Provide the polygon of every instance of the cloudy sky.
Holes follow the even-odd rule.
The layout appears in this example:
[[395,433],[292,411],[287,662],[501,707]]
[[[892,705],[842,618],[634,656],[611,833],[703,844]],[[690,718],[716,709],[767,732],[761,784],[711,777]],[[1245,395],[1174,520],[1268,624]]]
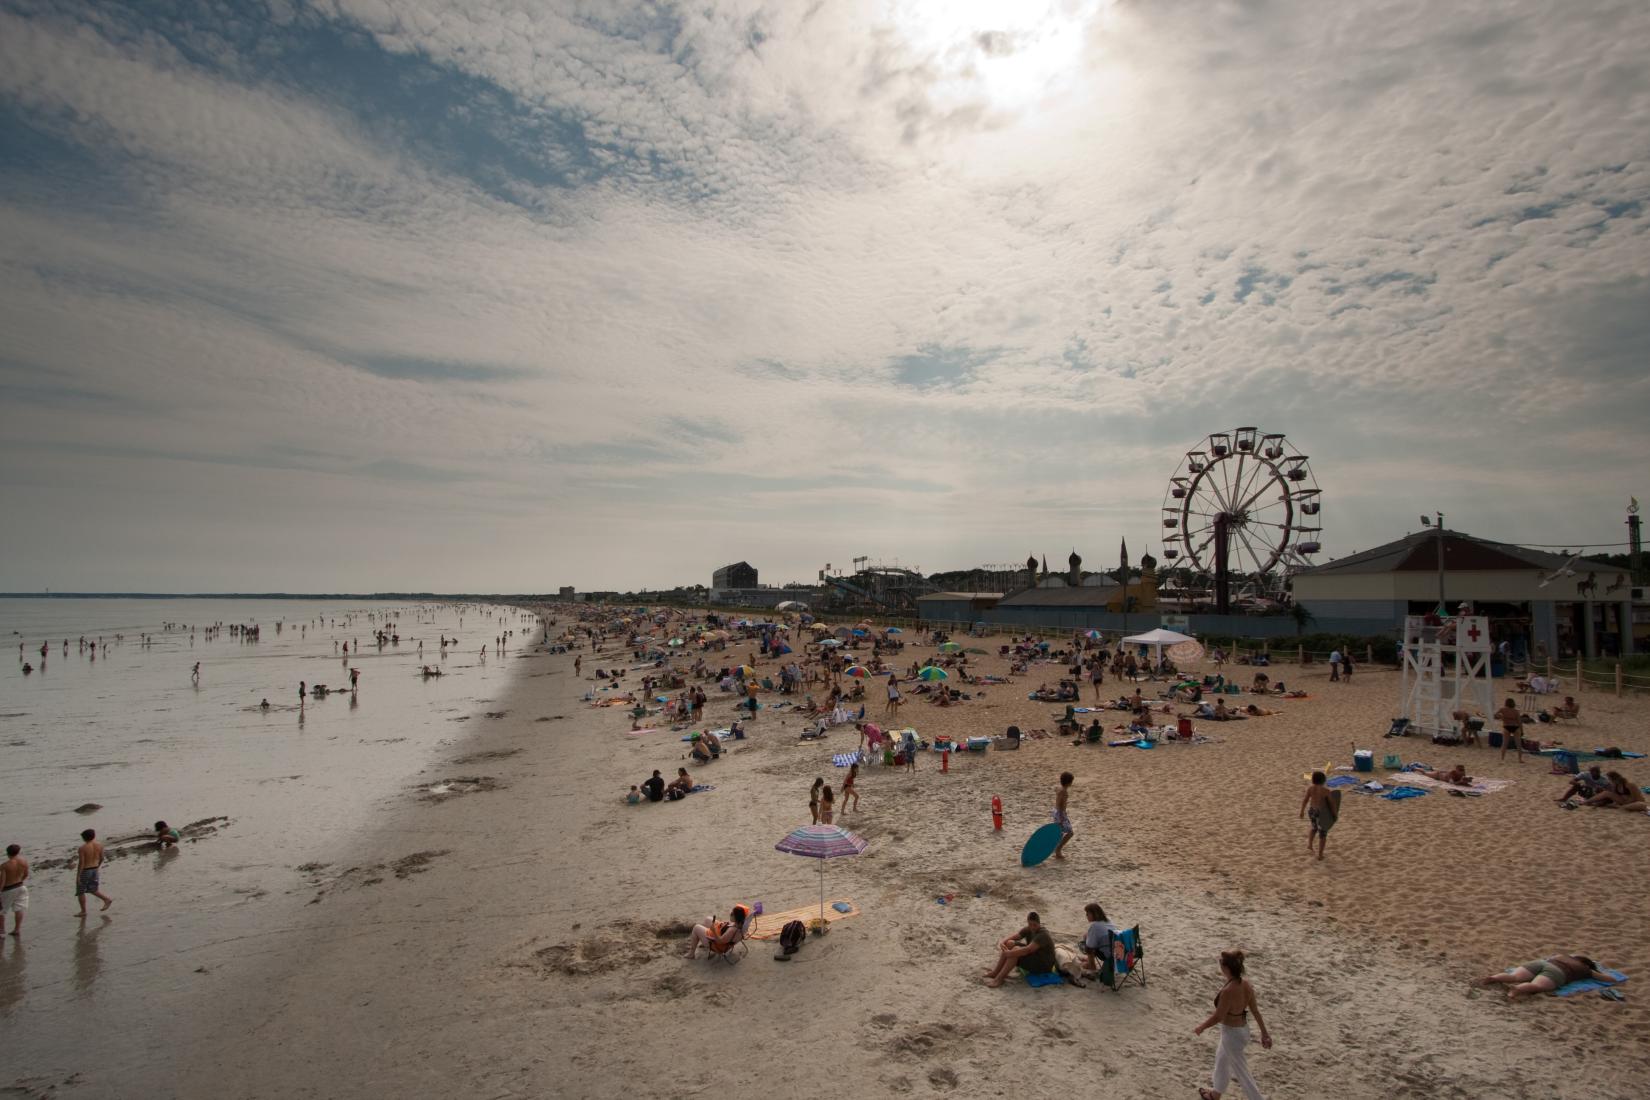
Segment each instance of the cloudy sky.
[[1081,551],[1092,566],[1112,563],[1119,538],[1159,552],[1163,493],[1185,452],[1210,432],[1248,424],[1287,434],[1323,487],[1324,558],[1400,536],[1424,509],[1485,536],[1547,543],[1620,542],[1627,496],[1650,497],[1650,7],[1640,1],[1015,0],[589,0],[294,0],[89,4],[0,1],[0,589],[506,590],[706,582],[716,564],[747,558],[777,583],[862,554],[933,570]]

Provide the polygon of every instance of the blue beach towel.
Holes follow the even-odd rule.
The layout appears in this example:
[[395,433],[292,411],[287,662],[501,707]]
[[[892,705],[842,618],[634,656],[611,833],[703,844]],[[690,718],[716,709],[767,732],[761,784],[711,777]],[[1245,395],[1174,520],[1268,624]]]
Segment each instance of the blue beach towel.
[[1421,797],[1429,793],[1424,789],[1404,786],[1400,786],[1380,796],[1383,800],[1395,801]]
[[856,750],[848,753],[841,753],[833,755],[832,760],[833,765],[838,768],[846,768],[861,761],[860,751]]
[[1064,981],[1058,970],[1040,974],[1026,974],[1025,979],[1027,985],[1035,988],[1060,984]]
[[1133,743],[1134,747],[1141,749],[1151,749],[1155,747],[1155,742],[1148,740],[1138,740]]
[[[1615,986],[1592,979],[1584,979],[1568,983],[1555,991],[1554,995],[1562,997],[1614,987]],[[1602,968],[1601,972],[1615,978],[1618,984],[1627,979],[1627,975],[1621,971]]]
[[1326,786],[1333,789],[1341,789],[1358,786],[1361,782],[1352,776],[1344,775],[1333,777],[1327,781]]
[[714,785],[696,784],[690,788],[689,793],[707,792],[715,789]]

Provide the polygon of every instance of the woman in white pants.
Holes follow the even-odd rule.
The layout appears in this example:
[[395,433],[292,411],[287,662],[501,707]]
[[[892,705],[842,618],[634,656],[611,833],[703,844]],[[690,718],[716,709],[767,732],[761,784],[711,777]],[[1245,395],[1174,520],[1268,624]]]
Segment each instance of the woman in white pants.
[[1265,1100],[1247,1065],[1245,1050],[1249,1037],[1247,1015],[1252,1010],[1260,1030],[1262,1048],[1270,1049],[1272,1041],[1256,1001],[1253,987],[1244,977],[1244,953],[1236,949],[1220,954],[1220,966],[1225,983],[1216,995],[1213,1013],[1193,1030],[1196,1035],[1216,1024],[1220,1024],[1220,1037],[1213,1074],[1212,1088],[1199,1088],[1198,1093],[1202,1100],[1219,1100],[1234,1078],[1242,1089],[1247,1100]]

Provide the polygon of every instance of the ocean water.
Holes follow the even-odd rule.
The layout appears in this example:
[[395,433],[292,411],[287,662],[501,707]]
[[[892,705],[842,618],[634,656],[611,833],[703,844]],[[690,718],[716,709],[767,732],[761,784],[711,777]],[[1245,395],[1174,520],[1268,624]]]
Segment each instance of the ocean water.
[[[0,661],[0,844],[19,843],[36,864],[23,936],[0,943],[0,1015],[12,1054],[27,1052],[26,1066],[10,1065],[2,1087],[23,1067],[47,1082],[85,1060],[87,1025],[99,1035],[93,1046],[110,1067],[143,1055],[145,1030],[131,1025],[190,994],[195,957],[233,934],[254,937],[305,895],[301,865],[328,862],[386,798],[415,797],[410,778],[502,699],[516,661],[539,635],[532,617],[512,607],[303,600],[0,599],[0,637],[11,649]],[[177,827],[204,821],[199,839],[165,855],[146,848],[108,861],[103,890],[116,899],[108,914],[77,920],[72,870],[48,866],[73,854],[81,829],[92,826],[106,842],[149,832],[157,818]],[[299,682],[346,690],[299,703]],[[232,635],[230,624],[259,626],[256,642]],[[399,644],[376,644],[377,628],[399,633]],[[351,667],[361,671],[358,689],[348,692]],[[422,675],[423,664],[443,670],[439,678]],[[439,638],[458,638],[442,655]],[[501,653],[494,642],[512,629]]]

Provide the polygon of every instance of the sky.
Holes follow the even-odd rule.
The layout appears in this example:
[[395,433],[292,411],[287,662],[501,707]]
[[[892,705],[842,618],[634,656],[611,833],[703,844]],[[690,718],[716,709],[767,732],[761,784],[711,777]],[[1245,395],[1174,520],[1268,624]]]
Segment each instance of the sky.
[[1650,7],[1639,1],[1017,0],[651,0],[293,0],[94,4],[0,1],[0,590],[532,591],[707,584],[715,566],[748,559],[769,583],[802,580],[861,555],[932,572],[1079,551],[1091,568],[1114,565],[1119,540],[1161,555],[1165,493],[1180,463],[1212,433],[1250,425],[1286,435],[1322,490],[1320,561],[1397,538],[1440,509],[1453,529],[1529,544],[1619,544],[1628,496],[1650,497]]

